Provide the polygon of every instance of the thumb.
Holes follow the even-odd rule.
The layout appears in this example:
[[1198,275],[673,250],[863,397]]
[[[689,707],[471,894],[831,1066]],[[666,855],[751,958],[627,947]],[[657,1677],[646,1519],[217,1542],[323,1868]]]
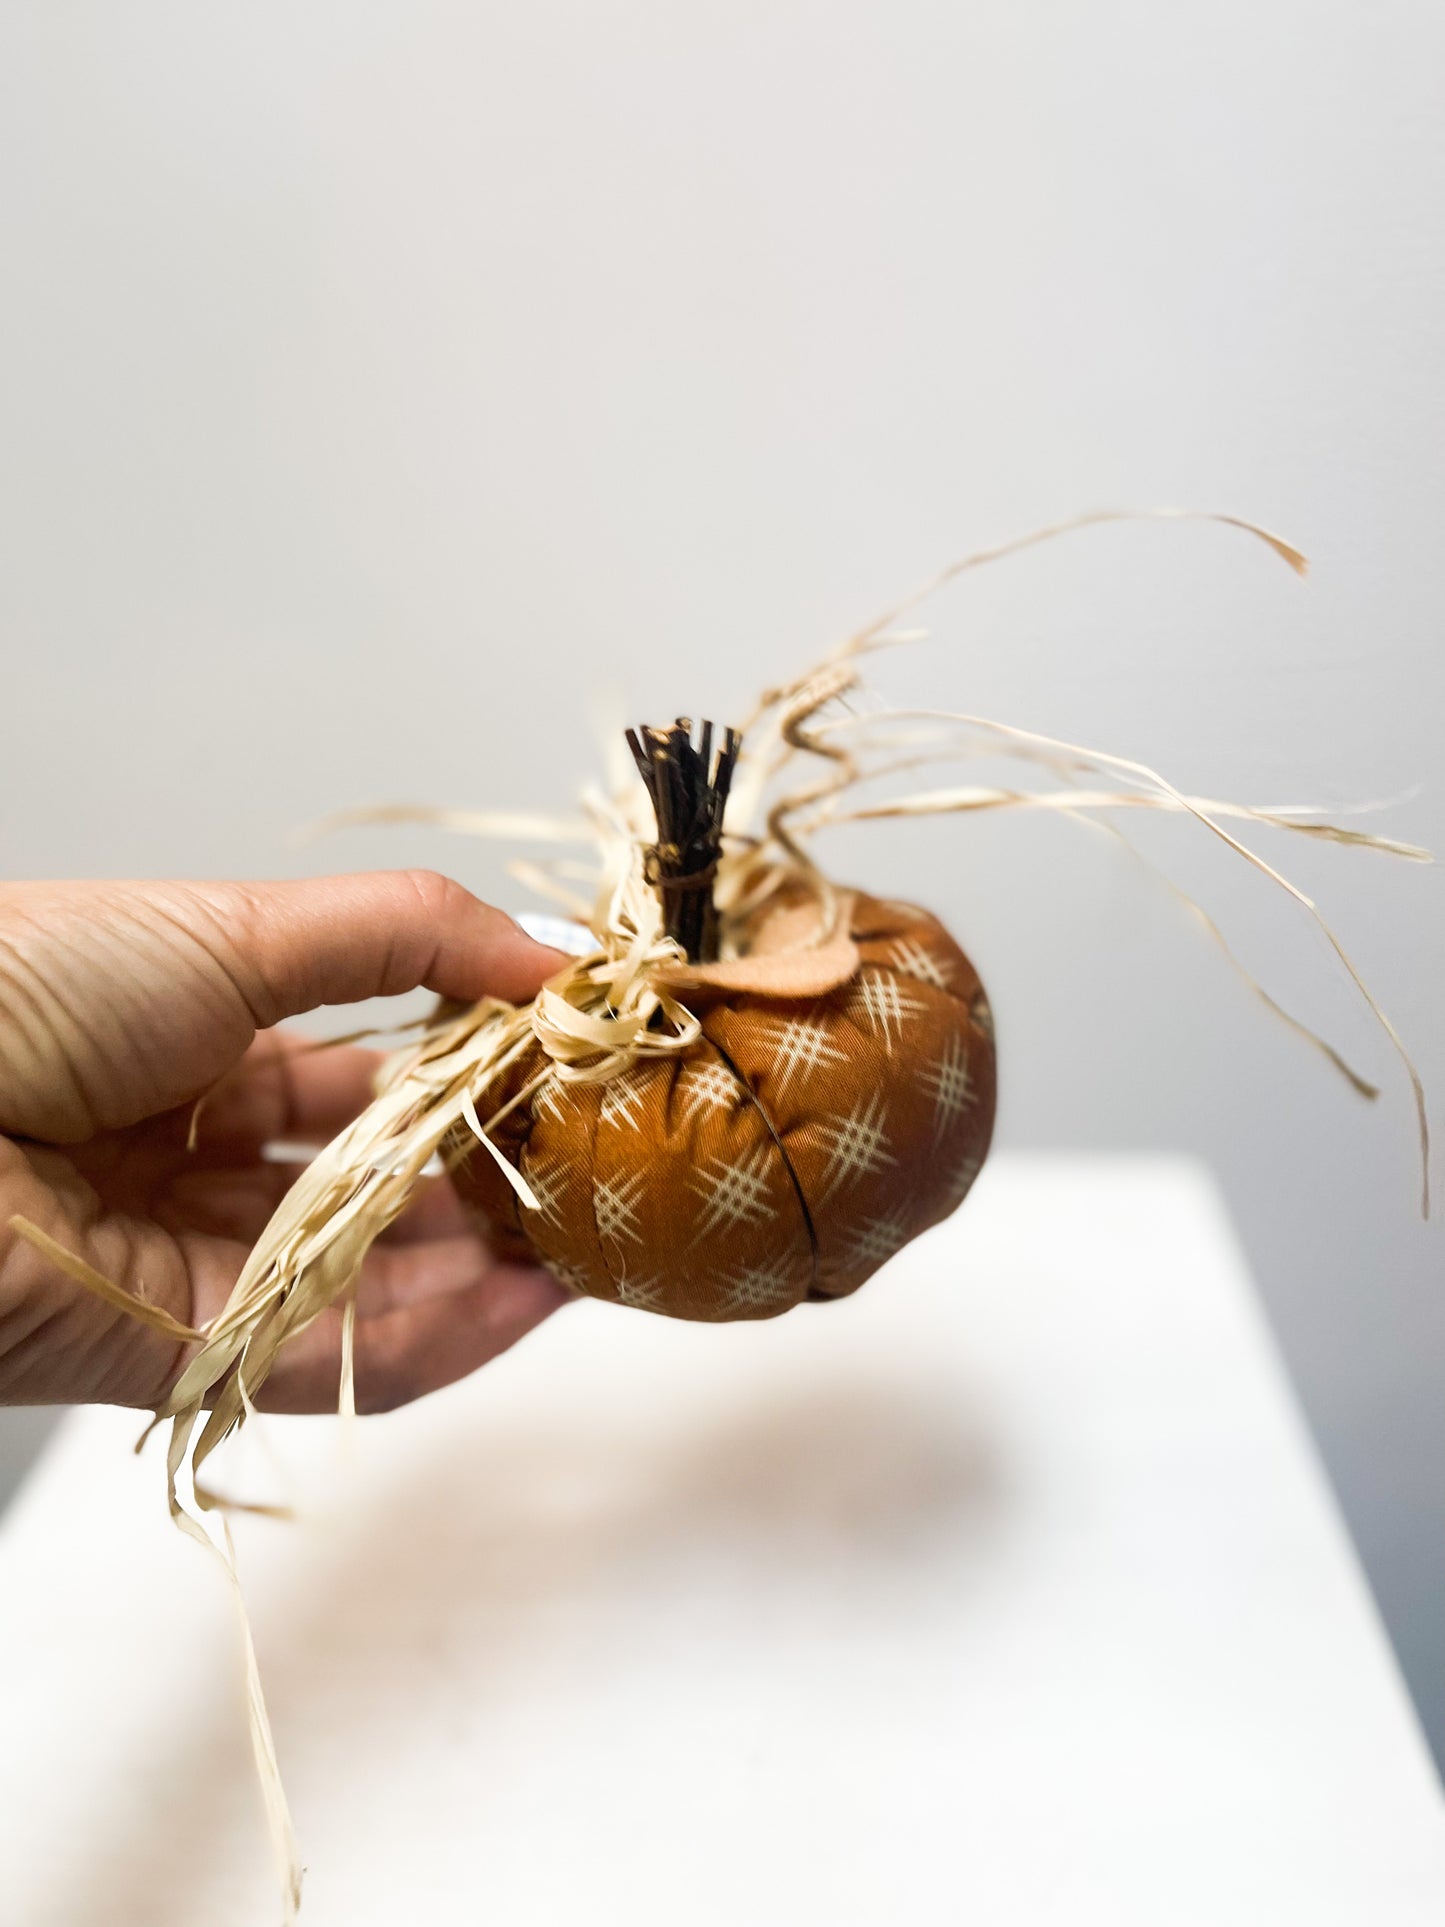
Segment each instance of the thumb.
[[189,1101],[227,1073],[259,1029],[323,1004],[343,1004],[426,986],[444,997],[472,1002],[488,994],[525,1002],[566,960],[532,940],[510,918],[439,874],[407,871],[275,882],[0,883],[0,1134],[72,1144]]
[[320,1005],[349,1003],[424,987],[450,999],[471,1002],[489,994],[514,1002],[526,1002],[566,959],[532,939],[504,912],[479,900],[455,881],[431,871],[408,870],[240,885],[192,886],[208,897],[254,1023],[262,1028]]

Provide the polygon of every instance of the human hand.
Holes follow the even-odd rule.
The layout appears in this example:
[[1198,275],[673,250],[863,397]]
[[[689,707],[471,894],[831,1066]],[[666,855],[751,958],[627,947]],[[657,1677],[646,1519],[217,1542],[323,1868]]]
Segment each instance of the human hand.
[[[11,1214],[24,1216],[117,1285],[195,1327],[221,1310],[253,1244],[299,1168],[264,1158],[268,1143],[325,1143],[369,1101],[377,1053],[346,1047],[319,1050],[273,1025],[306,1010],[426,987],[447,998],[528,1000],[563,960],[453,882],[429,872],[397,872],[271,883],[19,883],[0,886],[0,1403],[101,1402],[156,1407],[191,1351],[91,1295],[10,1228]],[[385,1410],[459,1378],[512,1345],[568,1297],[543,1270],[493,1261],[443,1177],[427,1182],[363,1263],[357,1295],[355,1367],[358,1408]],[[341,1313],[334,1308],[281,1350],[260,1402],[283,1411],[335,1410],[339,1386]],[[194,1149],[186,1149],[195,1103],[204,1095]]]

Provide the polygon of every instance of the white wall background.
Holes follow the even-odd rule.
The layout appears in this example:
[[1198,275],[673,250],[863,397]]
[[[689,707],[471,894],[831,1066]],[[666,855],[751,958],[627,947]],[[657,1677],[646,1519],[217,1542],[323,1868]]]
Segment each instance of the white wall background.
[[[1422,1],[1212,0],[1208,4],[577,0],[309,0],[309,5],[7,0],[0,7],[0,645],[4,652],[0,859],[9,874],[264,873],[423,860],[515,903],[498,856],[421,831],[353,835],[318,857],[286,836],[334,805],[379,800],[553,805],[594,765],[592,696],[631,716],[740,712],[752,694],[965,547],[1095,504],[1177,502],[1231,508],[1283,528],[1316,558],[1308,588],[1243,538],[1195,528],[1104,530],[971,579],[937,604],[929,651],[888,667],[888,685],[1141,756],[1202,791],[1268,801],[1414,794],[1387,819],[1398,833],[1445,845],[1440,787],[1445,583],[1445,149],[1439,93],[1445,14]],[[1197,1147],[1223,1175],[1284,1351],[1436,1747],[1445,1749],[1445,1244],[1415,1220],[1411,1125],[1402,1081],[1299,915],[1176,823],[1153,839],[1281,992],[1382,1074],[1388,1094],[1372,1112],[1251,1000],[1176,904],[1104,840],[1061,825],[1000,821],[876,834],[834,853],[839,868],[934,901],[974,952],[995,997],[1004,1057],[1003,1138],[1018,1143]],[[1445,899],[1439,874],[1293,843],[1277,853],[1323,900],[1440,1091],[1445,1089]],[[8,1421],[12,1457],[34,1426]]]

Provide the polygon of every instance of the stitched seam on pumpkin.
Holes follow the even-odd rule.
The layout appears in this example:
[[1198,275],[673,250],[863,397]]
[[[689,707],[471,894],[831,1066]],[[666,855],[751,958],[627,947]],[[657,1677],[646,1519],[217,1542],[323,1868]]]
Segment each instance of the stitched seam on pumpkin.
[[812,1216],[800,1181],[784,1143],[756,1092],[726,1049],[706,1032],[708,1041],[727,1065],[761,1118],[778,1152],[795,1194],[809,1242],[811,1277],[810,1294],[819,1294],[820,1248]]
[[[619,1280],[615,1278],[606,1246],[601,1233],[597,1212],[598,1173],[597,1166],[597,1146],[601,1120],[601,1103],[599,1098],[593,1119],[589,1147],[588,1190],[594,1229],[594,1240],[608,1285],[616,1295],[620,1290]],[[615,1302],[622,1302],[619,1295]]]

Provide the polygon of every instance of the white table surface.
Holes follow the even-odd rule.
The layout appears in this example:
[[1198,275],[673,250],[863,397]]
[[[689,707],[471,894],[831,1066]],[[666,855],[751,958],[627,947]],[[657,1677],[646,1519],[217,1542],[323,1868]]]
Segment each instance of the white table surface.
[[[234,1461],[230,1485],[293,1482],[306,1510],[296,1525],[247,1522],[240,1556],[306,1863],[305,1927],[782,1927],[1103,1922],[1112,1927],[1437,1927],[1445,1917],[1445,1809],[1399,1678],[1285,1385],[1221,1207],[1206,1177],[1182,1161],[1026,1158],[993,1163],[960,1216],[902,1255],[854,1301],[720,1332],[582,1304],[476,1380],[356,1432],[345,1456],[330,1421],[276,1421]],[[130,1458],[133,1416],[96,1410],[65,1424],[0,1529],[0,1915],[9,1927],[267,1927],[279,1911],[240,1712],[237,1636],[223,1576],[164,1519],[160,1455]]]

